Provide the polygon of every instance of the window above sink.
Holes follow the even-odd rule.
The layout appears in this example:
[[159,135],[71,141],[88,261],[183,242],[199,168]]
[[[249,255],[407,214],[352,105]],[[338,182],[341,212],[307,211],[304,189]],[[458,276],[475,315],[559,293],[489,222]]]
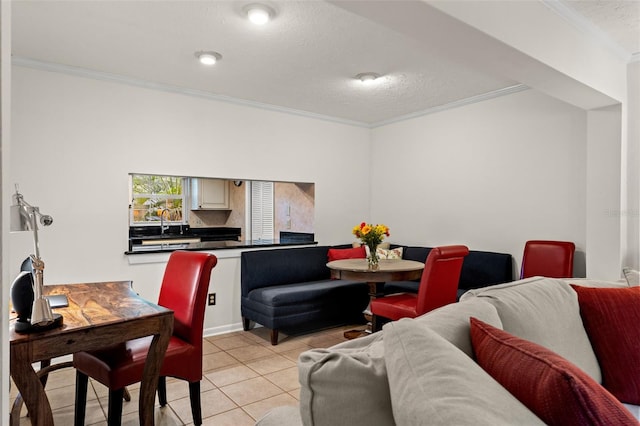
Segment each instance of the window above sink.
[[186,224],[185,199],[186,178],[181,177],[137,174],[129,174],[130,184],[130,203],[129,216],[130,226],[151,225],[160,225],[163,221],[165,225],[173,224]]

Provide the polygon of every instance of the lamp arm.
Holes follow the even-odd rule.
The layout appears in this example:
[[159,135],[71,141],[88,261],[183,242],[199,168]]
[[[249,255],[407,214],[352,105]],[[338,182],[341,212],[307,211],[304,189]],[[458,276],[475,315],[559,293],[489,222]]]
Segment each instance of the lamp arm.
[[23,201],[26,210],[33,235],[34,245],[35,258],[41,261],[40,256],[39,248],[38,229],[36,217],[39,212],[38,208],[29,205]]
[[42,293],[44,282],[43,278],[44,262],[40,257],[38,233],[38,227],[36,221],[36,214],[39,208],[28,205],[25,201],[22,202],[26,205],[25,209],[28,213],[30,224],[33,234],[35,254],[31,255],[32,268],[34,279],[34,299],[36,300],[42,297]]

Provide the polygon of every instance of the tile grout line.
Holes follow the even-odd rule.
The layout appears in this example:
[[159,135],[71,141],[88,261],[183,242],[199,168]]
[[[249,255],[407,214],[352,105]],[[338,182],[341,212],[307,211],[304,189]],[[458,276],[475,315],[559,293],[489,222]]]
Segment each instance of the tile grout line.
[[[205,337],[206,344],[216,351],[203,353],[203,357],[219,354],[231,364],[203,371],[203,395],[211,391],[218,391],[231,403],[233,407],[221,407],[219,412],[214,410],[215,414],[203,418],[203,423],[209,423],[218,416],[222,416],[239,409],[247,423],[252,425],[270,408],[268,403],[259,405],[272,398],[290,400],[299,402],[300,387],[288,390],[283,388],[291,384],[292,376],[279,381],[272,380],[267,376],[274,378],[297,365],[297,354],[308,350],[338,343],[344,327],[333,328],[297,336],[284,336],[276,350],[271,346],[267,336],[246,332],[235,332],[225,335]],[[174,398],[167,392],[169,410],[163,409],[158,426],[167,425],[192,425],[189,399],[186,382],[168,377],[167,384],[176,382],[181,384],[174,386],[180,390]],[[241,405],[222,389],[235,384],[236,392],[242,392],[241,384],[260,377],[269,384],[270,391],[256,394],[257,400]],[[218,386],[207,375],[223,372],[238,367],[245,367],[254,377],[239,377],[237,381],[232,378],[230,383]],[[91,379],[91,389],[100,409],[100,420],[91,424],[100,426],[106,424],[108,394],[102,394],[104,389],[97,389],[95,380]],[[63,389],[63,393],[68,391],[70,400],[75,401],[75,375],[61,372],[52,372],[50,378],[57,374],[66,374],[70,377],[59,376],[60,383],[56,383],[56,390]],[[259,357],[243,360],[246,356],[240,354],[252,349],[261,353]],[[59,422],[64,420],[55,420],[57,414],[64,415],[66,406],[54,410],[54,421]],[[123,416],[131,416],[132,412],[123,408]],[[132,385],[132,394],[138,392],[139,386]],[[227,342],[219,342],[220,347],[214,342],[223,340]],[[274,395],[269,395],[274,391],[278,392]],[[269,366],[270,359],[274,362]],[[260,362],[266,363],[260,366]]]

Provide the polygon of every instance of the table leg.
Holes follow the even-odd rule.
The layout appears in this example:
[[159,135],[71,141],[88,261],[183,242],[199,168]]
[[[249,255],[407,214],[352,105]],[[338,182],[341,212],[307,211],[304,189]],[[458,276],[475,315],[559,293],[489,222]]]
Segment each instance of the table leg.
[[139,405],[139,415],[140,425],[149,426],[154,426],[154,417],[155,395],[157,389],[160,370],[162,363],[173,329],[173,316],[165,316],[161,317],[160,329],[164,332],[154,335],[151,343],[145,364],[140,390]]
[[[70,361],[51,365],[51,359],[47,360],[40,361],[40,370],[38,370],[37,374],[41,383],[42,383],[43,389],[46,389],[46,385],[49,373],[59,369],[72,367],[73,363]],[[10,413],[10,426],[19,426],[20,420],[20,416],[23,403],[22,395],[18,393],[13,403],[11,412]]]
[[[384,282],[368,282],[369,290],[370,302],[377,298],[384,297]],[[371,326],[370,333],[378,331],[377,322],[377,317],[371,312],[370,307],[370,303],[368,308],[371,318],[370,322]]]
[[[53,426],[53,417],[50,405],[42,384],[37,374],[31,365],[30,348],[26,343],[21,345],[13,345],[10,349],[10,374],[22,397],[27,408],[32,425]],[[10,423],[15,421],[13,412],[11,415]]]
[[351,330],[344,332],[344,337],[347,339],[352,339],[366,335],[376,331],[378,332],[376,316],[372,314],[370,307],[370,301],[384,296],[384,282],[367,282],[369,289],[369,294],[370,300],[369,304],[363,313],[368,323],[367,329],[363,330]]

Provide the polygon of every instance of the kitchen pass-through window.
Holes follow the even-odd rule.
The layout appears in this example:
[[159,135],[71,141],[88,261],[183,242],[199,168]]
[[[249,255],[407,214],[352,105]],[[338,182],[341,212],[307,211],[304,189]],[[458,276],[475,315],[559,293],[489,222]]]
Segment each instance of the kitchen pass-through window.
[[130,203],[129,208],[131,225],[159,225],[162,216],[166,223],[184,223],[185,190],[187,186],[183,177],[133,174],[130,177]]

